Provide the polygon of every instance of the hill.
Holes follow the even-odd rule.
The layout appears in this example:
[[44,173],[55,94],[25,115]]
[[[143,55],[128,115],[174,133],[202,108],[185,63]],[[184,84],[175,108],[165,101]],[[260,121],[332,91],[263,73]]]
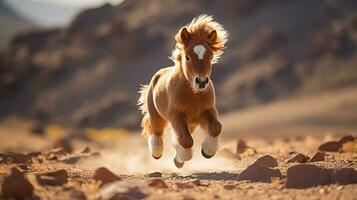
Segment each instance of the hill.
[[339,90],[357,84],[357,58],[356,47],[357,17],[353,9],[352,1],[275,1],[250,0],[215,2],[210,0],[188,1],[184,3],[178,0],[141,1],[131,0],[116,6],[106,5],[84,11],[78,15],[67,28],[47,31],[40,31],[18,35],[0,57],[0,115],[5,117],[12,113],[26,117],[45,116],[53,122],[78,127],[100,127],[111,126],[138,129],[140,115],[136,108],[137,91],[140,84],[149,82],[151,75],[161,67],[172,65],[171,61],[167,58],[174,46],[174,34],[194,17],[202,13],[207,13],[223,24],[230,34],[228,47],[221,60],[213,70],[213,77],[216,87],[218,108],[222,113],[283,99]]

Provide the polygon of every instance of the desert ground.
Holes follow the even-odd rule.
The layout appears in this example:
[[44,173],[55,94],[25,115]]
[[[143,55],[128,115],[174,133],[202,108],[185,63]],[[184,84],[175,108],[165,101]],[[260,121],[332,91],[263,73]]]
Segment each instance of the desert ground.
[[[352,125],[348,126],[338,120],[329,126],[324,125],[327,120],[340,118],[340,121],[357,119],[352,109],[356,107],[356,88],[351,88],[333,94],[295,98],[261,106],[248,110],[230,113],[221,117],[224,127],[219,150],[213,158],[205,160],[200,153],[200,145],[205,134],[198,130],[194,134],[195,143],[193,159],[185,164],[183,168],[177,169],[173,163],[174,149],[171,143],[171,131],[169,127],[165,135],[165,149],[163,157],[158,160],[152,158],[147,148],[145,139],[138,133],[130,133],[124,130],[112,129],[94,129],[78,130],[52,125],[47,127],[42,131],[34,130],[33,122],[14,117],[10,117],[1,121],[0,138],[0,178],[2,198],[55,199],[238,199],[355,199],[357,194],[357,150],[356,127]],[[334,95],[336,99],[327,98]]]

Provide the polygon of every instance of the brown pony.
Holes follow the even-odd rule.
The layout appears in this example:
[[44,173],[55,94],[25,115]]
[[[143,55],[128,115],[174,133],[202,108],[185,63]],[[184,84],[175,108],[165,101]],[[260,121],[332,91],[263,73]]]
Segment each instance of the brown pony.
[[224,49],[227,38],[227,33],[221,25],[213,20],[211,16],[202,15],[194,19],[191,23],[181,28],[175,37],[176,45],[171,58],[174,62],[174,66],[163,68],[158,71],[152,78],[149,85],[143,85],[139,92],[141,95],[138,102],[140,109],[144,115],[142,121],[143,135],[147,136],[149,149],[152,155],[155,159],[159,159],[162,155],[163,149],[163,132],[167,124],[170,123],[175,133],[174,142],[176,153],[174,160],[176,167],[181,168],[185,161],[192,159],[192,153],[193,139],[191,134],[198,125],[202,127],[204,131],[208,133],[205,140],[202,145],[201,153],[206,158],[210,158],[215,155],[218,147],[218,137],[221,132],[222,126],[218,119],[218,115],[215,105],[215,91],[210,77],[212,69],[212,64],[217,62]]

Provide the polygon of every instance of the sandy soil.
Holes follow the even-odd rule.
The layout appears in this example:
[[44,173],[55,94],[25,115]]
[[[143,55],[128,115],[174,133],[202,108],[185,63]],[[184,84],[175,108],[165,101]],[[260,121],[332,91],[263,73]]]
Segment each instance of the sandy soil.
[[[204,159],[200,153],[200,145],[203,140],[203,133],[199,130],[193,134],[195,142],[193,159],[185,164],[182,169],[177,169],[173,163],[174,151],[169,129],[165,137],[165,151],[163,157],[158,160],[153,159],[148,151],[145,139],[137,134],[128,134],[120,130],[102,131],[88,137],[81,132],[61,130],[58,128],[46,129],[43,135],[30,134],[32,122],[16,118],[8,118],[0,123],[0,169],[1,197],[17,194],[36,199],[241,199],[356,199],[357,191],[357,138],[339,141],[343,135],[356,135],[356,126],[348,122],[357,118],[353,109],[357,106],[357,88],[351,88],[332,94],[337,98],[329,98],[329,94],[288,100],[222,116],[224,130],[218,154],[210,159]],[[334,151],[323,151],[318,146],[329,141],[328,147]],[[312,163],[313,155],[321,150],[323,157]],[[332,119],[337,123],[329,123]],[[296,156],[296,161],[290,160]],[[21,190],[15,190],[21,186]]]

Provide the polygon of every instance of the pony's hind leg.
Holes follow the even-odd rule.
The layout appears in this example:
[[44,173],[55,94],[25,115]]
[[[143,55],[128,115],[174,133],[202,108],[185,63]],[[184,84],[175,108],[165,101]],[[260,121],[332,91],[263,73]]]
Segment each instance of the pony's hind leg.
[[218,149],[218,141],[220,133],[221,133],[222,127],[221,123],[218,121],[217,116],[217,111],[213,108],[212,108],[205,113],[201,122],[201,126],[205,131],[207,134],[205,139],[203,143],[202,142],[202,147],[201,152],[203,156],[204,157],[208,159],[214,156],[216,152]]
[[149,150],[154,158],[157,159],[161,158],[164,146],[163,139],[163,132],[165,127],[166,121],[160,116],[155,107],[152,98],[152,90],[149,90],[147,101],[148,109],[148,115],[150,116],[148,122],[150,123],[151,129],[148,133],[148,144]]

